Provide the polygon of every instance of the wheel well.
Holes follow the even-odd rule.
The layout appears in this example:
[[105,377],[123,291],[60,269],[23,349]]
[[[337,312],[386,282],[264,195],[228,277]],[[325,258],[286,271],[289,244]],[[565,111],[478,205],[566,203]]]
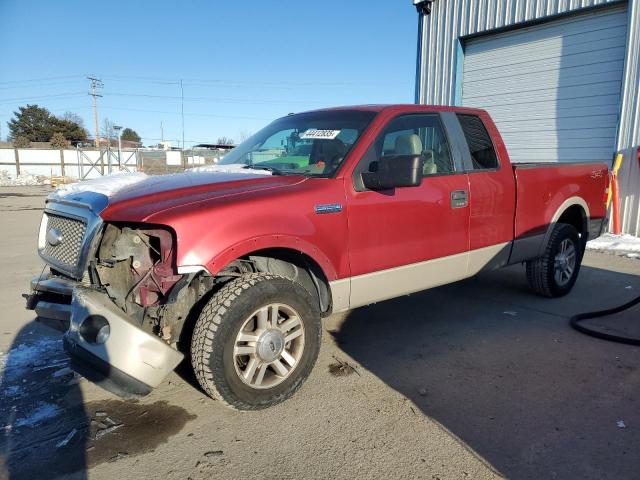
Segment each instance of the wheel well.
[[212,279],[212,286],[202,293],[190,310],[179,333],[178,349],[187,355],[190,351],[191,337],[195,324],[201,311],[207,303],[227,282],[240,276],[256,272],[267,272],[282,276],[299,283],[318,300],[323,317],[331,314],[331,293],[328,280],[322,269],[314,259],[298,251],[284,248],[271,248],[255,251],[231,262]]
[[317,298],[319,303],[321,312],[325,314],[330,313],[331,303],[331,294],[328,280],[322,269],[314,259],[307,255],[295,250],[284,248],[271,248],[253,252],[240,259],[251,263],[257,271],[273,273],[299,283]]
[[564,211],[557,221],[559,223],[565,223],[574,226],[580,235],[582,242],[586,244],[588,238],[587,218],[586,213],[582,206],[578,205],[572,205]]

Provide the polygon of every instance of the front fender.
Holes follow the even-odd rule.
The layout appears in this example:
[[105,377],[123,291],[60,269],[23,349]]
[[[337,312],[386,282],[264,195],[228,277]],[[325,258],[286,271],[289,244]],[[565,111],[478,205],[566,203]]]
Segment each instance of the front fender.
[[312,258],[322,269],[328,281],[336,280],[338,278],[336,270],[329,258],[321,249],[309,242],[297,237],[287,235],[275,234],[255,237],[241,241],[218,253],[206,263],[206,267],[210,273],[214,275],[222,270],[226,265],[239,258],[260,250],[275,248],[281,248],[288,249],[303,253]]
[[344,204],[344,190],[342,182],[334,179],[309,179],[291,188],[264,190],[245,195],[213,200],[197,205],[185,205],[155,216],[152,220],[156,223],[169,225],[176,233],[177,246],[176,264],[182,272],[205,266],[212,275],[218,273],[232,261],[258,250],[282,248],[305,253],[321,267],[328,281],[349,276],[347,237],[348,226],[346,209],[328,214],[317,213],[316,206],[326,204]]

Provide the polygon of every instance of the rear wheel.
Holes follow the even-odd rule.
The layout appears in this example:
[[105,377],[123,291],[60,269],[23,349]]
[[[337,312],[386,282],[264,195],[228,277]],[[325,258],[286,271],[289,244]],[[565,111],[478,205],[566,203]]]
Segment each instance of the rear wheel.
[[577,230],[571,225],[559,223],[554,226],[544,253],[541,257],[527,262],[526,267],[528,281],[532,289],[542,295],[549,297],[559,297],[565,295],[571,291],[577,279],[582,261],[583,249]]
[[231,407],[242,410],[254,410],[268,407],[283,401],[293,395],[306,379],[314,365],[319,351],[321,334],[320,313],[317,300],[300,285],[285,278],[272,275],[259,273],[248,275],[228,283],[205,306],[195,326],[192,343],[192,364],[200,385],[211,396],[221,400]]

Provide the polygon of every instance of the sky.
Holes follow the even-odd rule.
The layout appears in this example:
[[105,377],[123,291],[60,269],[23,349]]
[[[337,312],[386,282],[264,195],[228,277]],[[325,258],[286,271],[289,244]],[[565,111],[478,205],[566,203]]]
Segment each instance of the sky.
[[371,103],[412,103],[414,99],[417,14],[410,0],[350,0],[146,1],[0,0],[0,137],[4,140],[8,133],[7,123],[17,108],[28,103],[45,107],[58,116],[69,110],[83,117],[84,125],[93,136],[94,126],[88,76],[100,78],[104,85],[97,105],[101,125],[106,117],[117,124],[137,130],[145,146],[159,143],[163,124],[163,138],[178,147],[182,138],[181,95],[184,95],[184,136],[186,145],[212,143],[224,135],[237,141],[248,133],[254,133],[270,121],[288,113],[332,106]]

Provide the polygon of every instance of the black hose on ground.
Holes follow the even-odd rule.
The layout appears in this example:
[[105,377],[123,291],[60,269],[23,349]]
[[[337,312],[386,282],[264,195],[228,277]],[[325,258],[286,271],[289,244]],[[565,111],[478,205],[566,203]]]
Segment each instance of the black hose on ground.
[[611,315],[628,309],[640,303],[640,296],[620,306],[604,310],[598,311],[581,313],[573,316],[570,319],[570,325],[575,329],[581,332],[594,337],[610,341],[632,345],[640,345],[640,338],[632,338],[610,334],[584,326],[580,323],[584,320]]

